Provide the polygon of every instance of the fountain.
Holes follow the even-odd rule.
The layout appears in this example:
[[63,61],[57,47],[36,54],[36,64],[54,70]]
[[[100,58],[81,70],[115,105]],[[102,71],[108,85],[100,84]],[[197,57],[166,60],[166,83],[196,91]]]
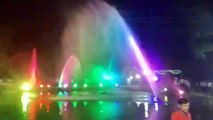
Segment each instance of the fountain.
[[125,22],[119,13],[116,9],[105,2],[98,0],[92,2],[88,2],[86,6],[81,8],[74,14],[68,16],[68,21],[63,33],[61,40],[62,44],[62,58],[64,59],[71,55],[75,55],[79,60],[81,67],[82,75],[84,79],[81,79],[81,81],[85,81],[90,84],[96,86],[98,83],[100,87],[104,86],[107,81],[111,81],[111,83],[115,83],[116,87],[123,80],[124,70],[127,68],[132,68],[137,65],[140,69],[141,73],[145,75],[151,86],[153,90],[154,88],[153,81],[156,81],[154,73],[152,72],[136,42],[133,35]]
[[60,88],[68,88],[70,87],[70,83],[75,79],[78,79],[79,74],[81,73],[80,64],[78,60],[75,56],[70,56],[63,68],[59,81],[58,86]]
[[30,80],[33,85],[36,85],[37,83],[36,75],[37,71],[37,58],[36,53],[37,55],[36,50],[36,48],[34,48],[32,54],[32,56],[30,68]]

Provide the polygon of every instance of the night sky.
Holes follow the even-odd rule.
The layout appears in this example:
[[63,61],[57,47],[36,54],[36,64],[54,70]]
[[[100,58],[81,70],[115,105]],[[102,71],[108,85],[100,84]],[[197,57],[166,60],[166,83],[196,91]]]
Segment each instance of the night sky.
[[[141,48],[145,51],[148,58],[151,63],[153,68],[158,69],[181,68],[185,69],[184,65],[196,60],[191,47],[190,46],[190,41],[195,39],[200,31],[208,31],[205,33],[213,33],[212,30],[201,28],[202,24],[207,23],[204,21],[200,22],[201,18],[198,13],[202,11],[211,13],[213,4],[209,1],[201,0],[190,0],[192,1],[180,0],[175,1],[173,0],[107,0],[107,2],[116,7],[128,24],[139,42]],[[81,6],[89,0],[83,0],[79,2],[79,0],[24,0],[0,0],[0,51],[2,59],[0,63],[2,64],[13,58],[17,53],[30,52],[34,46],[38,49],[38,60],[41,71],[50,71],[45,73],[45,76],[57,76],[58,72],[57,60],[60,55],[60,39],[65,22],[65,16],[67,10],[74,9]],[[210,24],[206,26],[213,26]],[[210,14],[211,19],[212,14]]]

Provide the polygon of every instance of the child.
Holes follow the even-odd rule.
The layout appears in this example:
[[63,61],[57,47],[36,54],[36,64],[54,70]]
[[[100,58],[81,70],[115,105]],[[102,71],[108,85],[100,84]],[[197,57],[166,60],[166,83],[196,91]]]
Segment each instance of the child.
[[178,100],[178,104],[179,110],[176,111],[172,113],[171,118],[171,120],[191,120],[191,114],[189,112],[189,105],[190,105],[188,100],[185,98],[181,98]]

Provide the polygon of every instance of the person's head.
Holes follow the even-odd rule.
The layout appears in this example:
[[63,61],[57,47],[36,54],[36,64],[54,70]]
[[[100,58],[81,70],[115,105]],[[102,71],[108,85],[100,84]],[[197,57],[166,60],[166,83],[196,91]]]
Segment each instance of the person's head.
[[178,102],[179,107],[181,111],[186,112],[190,111],[189,110],[190,103],[189,103],[188,99],[184,98],[180,98],[177,102]]

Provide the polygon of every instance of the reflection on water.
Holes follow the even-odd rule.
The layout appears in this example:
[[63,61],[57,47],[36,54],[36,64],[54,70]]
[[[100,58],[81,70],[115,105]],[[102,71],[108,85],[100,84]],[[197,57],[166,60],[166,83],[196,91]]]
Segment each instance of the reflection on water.
[[[5,103],[4,105],[2,100],[0,106],[0,120],[169,120],[170,113],[172,112],[175,105],[170,105],[172,104],[165,105],[164,102],[160,102],[160,103],[155,100],[153,102],[129,101],[83,101],[85,100],[79,101],[50,101],[46,99],[48,97],[44,94],[39,96],[35,99],[31,93],[23,93],[19,98],[19,102],[17,97],[12,96],[8,96],[8,99],[11,98],[10,103],[4,101]],[[209,99],[201,99],[205,102],[200,103],[201,98],[191,100],[191,110],[194,120],[212,120],[213,117],[211,113],[213,112],[213,106],[212,108],[213,102]],[[64,96],[68,95],[65,93],[59,93],[58,95]]]
[[22,108],[23,112],[27,112],[28,106],[30,102],[30,93],[26,92],[24,92],[21,98]]

